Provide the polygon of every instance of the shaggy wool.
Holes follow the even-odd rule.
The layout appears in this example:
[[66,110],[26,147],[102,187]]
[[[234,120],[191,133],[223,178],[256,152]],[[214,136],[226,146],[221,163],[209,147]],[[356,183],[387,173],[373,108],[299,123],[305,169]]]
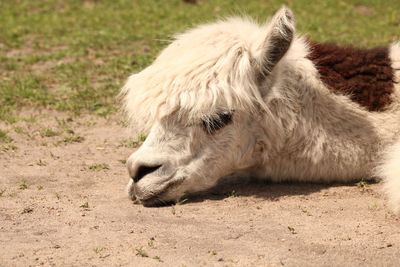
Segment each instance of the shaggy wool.
[[361,49],[348,46],[341,46],[331,43],[322,43],[310,42],[310,51],[309,58],[313,61],[319,72],[321,80],[334,92],[342,94],[349,95],[352,100],[371,111],[383,111],[391,102],[391,95],[394,89],[393,82],[393,72],[389,55],[389,51],[387,47],[381,47],[369,49]]

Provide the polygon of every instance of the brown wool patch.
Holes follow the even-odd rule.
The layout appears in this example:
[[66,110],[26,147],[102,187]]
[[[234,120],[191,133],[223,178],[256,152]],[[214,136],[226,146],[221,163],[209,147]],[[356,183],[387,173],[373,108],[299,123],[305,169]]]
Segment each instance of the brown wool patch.
[[368,49],[358,49],[350,46],[344,47],[329,43],[318,43],[310,42],[310,53],[308,57],[316,66],[319,72],[321,80],[327,85],[329,89],[339,94],[349,95],[352,100],[365,107],[370,111],[382,111],[392,102],[391,95],[394,89],[394,76],[389,55],[389,51],[387,47],[383,47]]

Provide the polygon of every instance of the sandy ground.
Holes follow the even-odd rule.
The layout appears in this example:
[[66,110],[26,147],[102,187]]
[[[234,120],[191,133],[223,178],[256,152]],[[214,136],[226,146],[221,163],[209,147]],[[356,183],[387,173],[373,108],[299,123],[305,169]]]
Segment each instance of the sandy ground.
[[[232,185],[201,198],[191,198],[184,204],[159,208],[145,208],[129,201],[124,189],[128,179],[124,161],[134,149],[127,144],[127,131],[114,119],[104,119],[85,117],[70,120],[56,113],[40,115],[38,120],[22,122],[12,126],[2,125],[14,140],[15,151],[3,144],[0,157],[0,266],[249,266],[400,266],[400,220],[389,212],[380,190],[381,184],[365,185],[288,185],[264,184]],[[53,137],[41,136],[40,131],[45,127],[50,127],[59,132]]]

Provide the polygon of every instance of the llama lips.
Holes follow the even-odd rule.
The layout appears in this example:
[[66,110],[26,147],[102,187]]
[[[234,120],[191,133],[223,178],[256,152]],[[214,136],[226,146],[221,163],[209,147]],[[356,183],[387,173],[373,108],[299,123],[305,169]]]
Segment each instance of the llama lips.
[[159,207],[172,205],[176,202],[172,201],[165,201],[158,197],[153,197],[148,199],[142,200],[140,200],[140,202],[143,206],[148,207]]
[[132,189],[134,193],[135,200],[140,202],[145,203],[151,206],[152,203],[160,205],[167,205],[172,201],[168,197],[168,193],[172,191],[180,185],[186,179],[182,177],[178,178],[171,176],[164,182],[155,189],[149,193],[144,190],[142,190],[139,184],[134,184]]

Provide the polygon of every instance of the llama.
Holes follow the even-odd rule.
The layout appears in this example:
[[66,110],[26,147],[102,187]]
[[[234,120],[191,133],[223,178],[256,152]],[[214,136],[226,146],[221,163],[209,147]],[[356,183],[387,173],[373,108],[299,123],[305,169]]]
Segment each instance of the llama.
[[130,76],[121,92],[128,119],[137,131],[148,133],[147,140],[126,161],[131,179],[127,187],[130,197],[148,207],[175,201],[186,195],[203,191],[215,186],[221,178],[240,177],[252,177],[277,182],[290,181],[313,182],[348,182],[363,179],[382,179],[391,205],[396,212],[400,211],[400,85],[400,43],[385,48],[361,49],[312,42],[296,33],[293,12],[283,6],[266,25],[260,25],[248,19],[233,18],[197,27],[177,36],[171,44],[165,48],[152,64],[140,72]]

